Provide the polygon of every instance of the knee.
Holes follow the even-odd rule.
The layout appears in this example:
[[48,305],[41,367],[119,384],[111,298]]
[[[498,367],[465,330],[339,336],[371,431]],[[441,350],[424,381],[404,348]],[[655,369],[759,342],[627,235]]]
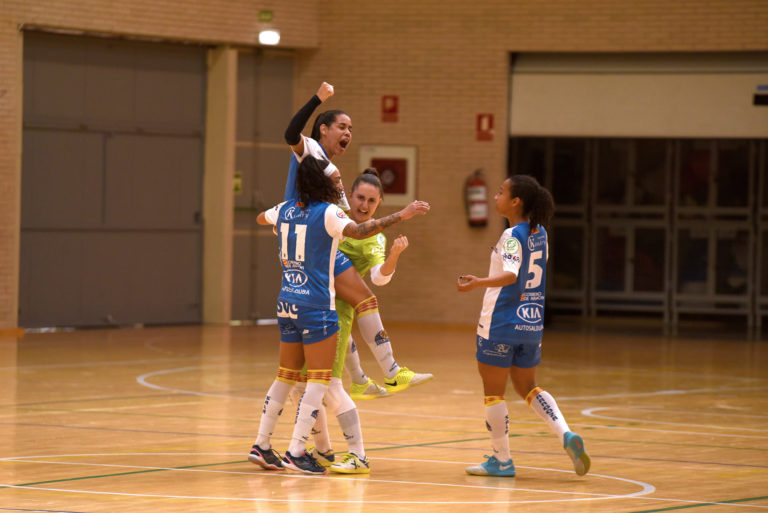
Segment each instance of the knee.
[[516,392],[521,398],[525,399],[532,390],[537,387],[537,383],[528,381],[522,382],[513,381],[513,386]]
[[334,415],[338,416],[356,407],[354,403],[344,389],[341,379],[332,377],[330,385],[325,397],[325,403],[328,411]]

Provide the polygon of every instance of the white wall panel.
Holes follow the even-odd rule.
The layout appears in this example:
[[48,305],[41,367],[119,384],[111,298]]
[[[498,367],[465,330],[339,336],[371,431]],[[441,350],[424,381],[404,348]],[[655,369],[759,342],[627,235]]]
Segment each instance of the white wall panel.
[[517,136],[527,135],[548,136],[672,137],[734,137],[747,138],[768,136],[768,106],[753,106],[753,97],[759,86],[768,84],[768,52],[731,54],[644,54],[610,55],[523,54],[518,56],[512,70],[510,94],[510,134]]

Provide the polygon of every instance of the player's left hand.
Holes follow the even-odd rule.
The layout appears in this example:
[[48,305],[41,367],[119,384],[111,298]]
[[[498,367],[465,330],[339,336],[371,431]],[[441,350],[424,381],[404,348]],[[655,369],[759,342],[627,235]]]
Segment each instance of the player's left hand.
[[398,255],[402,253],[408,246],[408,240],[406,236],[400,234],[393,242],[390,252],[392,254]]

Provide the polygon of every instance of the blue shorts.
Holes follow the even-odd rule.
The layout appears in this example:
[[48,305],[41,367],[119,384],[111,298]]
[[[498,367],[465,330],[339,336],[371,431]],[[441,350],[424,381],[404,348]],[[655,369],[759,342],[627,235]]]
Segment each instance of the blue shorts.
[[339,329],[338,316],[335,310],[325,309],[290,303],[283,301],[277,301],[277,312],[278,324],[282,341],[288,343],[299,343],[310,344],[324,340],[336,334]]
[[496,367],[509,368],[513,366],[521,368],[529,368],[537,366],[541,361],[541,341],[520,343],[498,342],[494,342],[477,335],[477,345],[476,358],[478,362]]
[[353,267],[353,263],[344,253],[339,250],[337,250],[335,261],[334,276],[337,276],[351,267]]

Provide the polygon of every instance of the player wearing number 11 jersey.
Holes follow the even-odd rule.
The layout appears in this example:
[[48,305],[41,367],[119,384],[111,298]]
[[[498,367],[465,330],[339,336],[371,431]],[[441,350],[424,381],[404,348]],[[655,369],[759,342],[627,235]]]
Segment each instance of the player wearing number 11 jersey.
[[508,432],[509,418],[504,395],[509,375],[515,390],[558,436],[562,445],[572,460],[577,475],[587,474],[591,461],[584,448],[582,437],[571,431],[553,397],[536,384],[536,369],[541,360],[541,347],[548,248],[546,226],[554,212],[554,203],[551,194],[532,177],[525,175],[516,175],[505,180],[494,197],[497,213],[507,218],[511,227],[506,230],[492,250],[488,277],[482,278],[471,275],[459,276],[457,290],[464,292],[487,286],[477,330],[476,357],[484,388],[486,425],[490,434],[493,453],[485,462],[465,469],[470,474],[515,477],[515,469],[510,453]]
[[[277,306],[277,314],[280,333],[279,370],[265,398],[258,435],[249,455],[249,460],[268,470],[290,469],[311,474],[325,474],[326,470],[306,450],[306,442],[329,387],[337,347],[338,318],[335,307],[334,271],[338,242],[345,237],[362,239],[378,233],[385,227],[427,212],[430,205],[416,200],[397,213],[381,219],[373,219],[359,224],[351,220],[336,204],[342,191],[339,169],[329,162],[308,155],[297,168],[296,179],[297,199],[282,203],[257,215],[259,225],[274,225],[278,236],[283,278]],[[271,436],[288,394],[300,377],[300,369],[305,362],[307,369],[307,385],[297,408],[291,442],[282,460],[271,446]],[[362,436],[353,402],[349,399],[355,414],[352,424],[357,430],[350,435],[362,450]],[[357,462],[369,466],[361,449]]]

